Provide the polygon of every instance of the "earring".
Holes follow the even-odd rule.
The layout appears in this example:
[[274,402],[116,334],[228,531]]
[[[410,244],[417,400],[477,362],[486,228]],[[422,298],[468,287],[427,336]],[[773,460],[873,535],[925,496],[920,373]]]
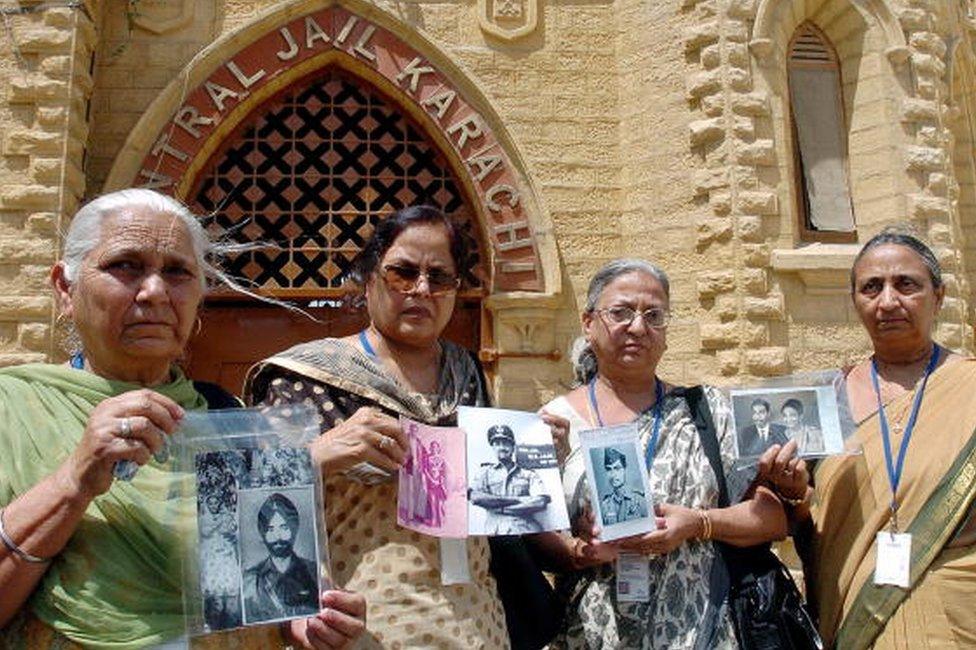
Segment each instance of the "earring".
[[195,330],[193,334],[194,337],[198,335],[202,329],[202,321],[200,316],[197,316],[195,323]]

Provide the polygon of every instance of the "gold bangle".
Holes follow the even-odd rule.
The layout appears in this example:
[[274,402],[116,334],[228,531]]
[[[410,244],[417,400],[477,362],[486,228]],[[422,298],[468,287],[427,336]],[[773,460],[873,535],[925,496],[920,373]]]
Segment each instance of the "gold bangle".
[[702,525],[702,531],[698,539],[701,541],[706,541],[712,539],[712,523],[707,511],[701,508],[698,512]]
[[807,492],[805,491],[800,497],[793,498],[781,493],[777,493],[777,495],[782,502],[794,508],[799,506],[805,502],[807,497]]

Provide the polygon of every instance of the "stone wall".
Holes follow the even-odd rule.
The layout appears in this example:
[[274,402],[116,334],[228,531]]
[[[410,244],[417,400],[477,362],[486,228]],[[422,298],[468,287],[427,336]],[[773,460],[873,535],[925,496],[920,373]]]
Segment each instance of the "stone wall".
[[[807,18],[822,28],[841,56],[852,194],[861,242],[891,221],[913,221],[936,246],[947,270],[948,295],[937,335],[944,344],[969,351],[973,347],[971,293],[976,275],[976,181],[973,158],[976,23],[969,0],[710,0],[622,0],[568,3],[510,0],[520,16],[538,8],[538,24],[514,36],[492,26],[491,2],[382,2],[375,5],[451,58],[489,102],[515,144],[559,247],[563,292],[498,328],[512,350],[535,338],[562,352],[578,331],[578,314],[589,277],[605,260],[626,254],[658,261],[672,275],[674,316],[663,372],[670,380],[727,382],[840,364],[864,355],[867,345],[844,284],[857,245],[801,245],[797,228],[784,56],[792,31]],[[82,196],[98,194],[133,127],[153,101],[204,48],[283,3],[251,0],[149,3],[110,1],[9,17],[19,54],[0,55],[2,148],[0,162],[0,364],[43,358],[53,353],[53,311],[45,279],[60,227]],[[566,360],[513,356],[500,359],[497,388],[507,404],[530,407],[569,385]],[[152,12],[180,5],[185,10],[178,20]]]
[[97,37],[96,26],[100,9],[100,2],[74,3],[74,7],[46,8],[35,2],[22,2],[18,11],[6,14],[5,53],[0,60],[0,124],[3,128],[0,143],[0,365],[46,360],[56,353],[54,330],[54,309],[47,277],[57,249],[64,215],[73,213],[86,190],[84,162],[89,143],[88,102],[94,85],[90,72]]

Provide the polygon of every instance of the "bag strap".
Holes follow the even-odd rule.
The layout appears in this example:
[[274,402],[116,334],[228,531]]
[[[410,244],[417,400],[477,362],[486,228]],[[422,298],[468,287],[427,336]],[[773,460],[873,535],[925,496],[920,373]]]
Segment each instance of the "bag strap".
[[203,381],[193,381],[194,388],[203,396],[208,405],[208,410],[223,409],[241,408],[245,406],[242,401],[219,385],[215,383]]
[[703,386],[697,385],[684,390],[684,396],[690,408],[707,459],[716,477],[719,493],[719,507],[728,507],[730,503],[726,479],[721,461],[720,450],[711,409],[708,404]]

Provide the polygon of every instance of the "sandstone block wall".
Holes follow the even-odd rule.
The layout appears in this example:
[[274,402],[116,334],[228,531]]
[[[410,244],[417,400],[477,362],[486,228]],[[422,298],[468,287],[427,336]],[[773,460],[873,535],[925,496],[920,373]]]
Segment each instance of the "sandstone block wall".
[[21,2],[17,11],[6,15],[5,48],[0,63],[0,161],[0,365],[46,360],[55,354],[54,307],[47,281],[50,266],[54,262],[64,215],[72,213],[87,190],[83,166],[89,141],[88,104],[94,86],[91,74],[92,58],[97,39],[96,23],[100,9],[99,2],[79,3],[80,7],[45,8],[38,2]]
[[[514,41],[493,36],[479,25],[478,2],[376,2],[376,9],[395,16],[415,34],[449,55],[486,97],[512,136],[555,232],[563,278],[563,293],[540,307],[549,314],[542,329],[524,329],[564,352],[578,331],[578,313],[590,275],[607,259],[624,255],[649,258],[672,275],[674,316],[663,374],[675,382],[732,382],[843,363],[864,355],[868,344],[850,306],[845,283],[856,245],[803,245],[797,231],[784,55],[790,36],[800,21],[811,19],[823,29],[841,56],[851,188],[860,241],[892,221],[911,221],[933,242],[946,266],[948,295],[938,334],[943,344],[971,351],[976,263],[976,171],[973,158],[976,23],[969,0],[669,0],[605,0],[583,3],[540,2],[539,25]],[[150,103],[205,46],[283,3],[251,0],[198,1],[182,27],[159,34],[139,26],[125,0],[107,0],[78,10],[60,9],[10,17],[18,47],[0,55],[0,176],[0,363],[46,358],[54,352],[52,304],[44,280],[58,242],[56,234],[81,197],[98,193],[119,150]],[[527,407],[565,389],[571,374],[564,360],[508,358],[499,362],[498,389],[508,404]]]

